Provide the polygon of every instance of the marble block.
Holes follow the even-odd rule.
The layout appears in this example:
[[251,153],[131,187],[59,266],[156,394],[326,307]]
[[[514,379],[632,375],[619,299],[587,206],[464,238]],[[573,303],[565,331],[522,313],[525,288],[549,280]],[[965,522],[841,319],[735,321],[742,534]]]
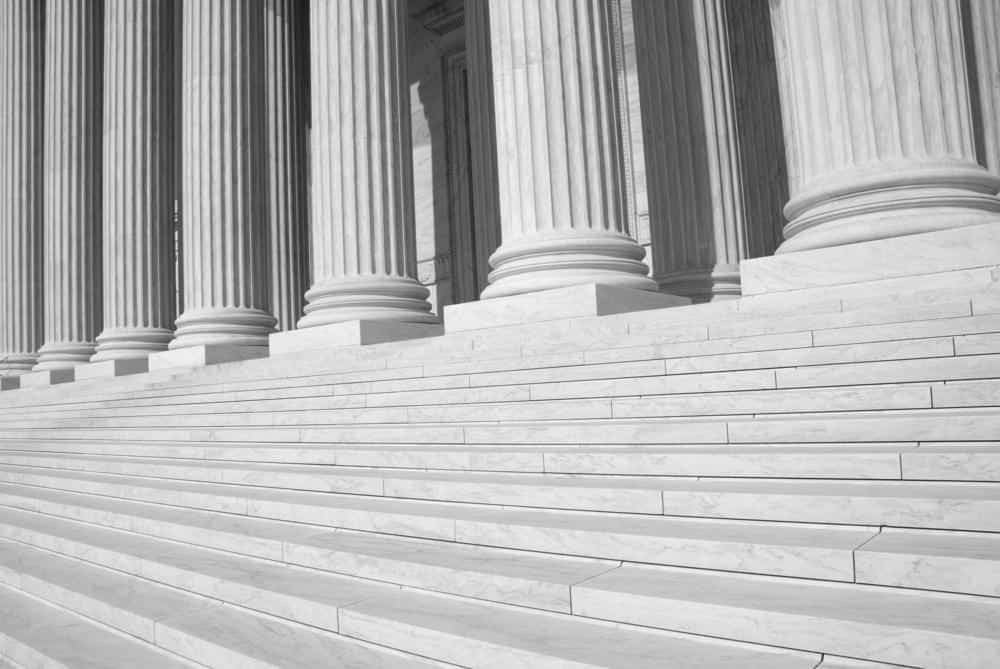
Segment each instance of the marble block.
[[367,345],[393,341],[443,335],[443,328],[440,324],[412,323],[387,320],[353,320],[270,334],[269,340],[270,356],[279,355],[303,351],[348,346]]
[[200,345],[161,352],[151,354],[148,359],[148,367],[150,371],[179,367],[197,367],[264,357],[268,357],[268,348],[261,346],[204,345]]
[[75,379],[75,370],[72,368],[63,368],[61,369],[54,369],[35,371],[24,374],[19,377],[21,388],[36,387],[41,387],[63,383],[73,382]]
[[745,296],[828,286],[834,286],[904,277],[914,277],[1000,265],[1000,224],[990,223],[946,230],[789,253],[743,261],[741,268],[742,291]]
[[597,316],[678,306],[690,304],[690,298],[648,291],[594,283],[483,300],[446,306],[444,310],[445,331],[449,333],[487,328],[592,316]]
[[143,373],[149,370],[148,358],[133,358],[131,359],[118,359],[101,361],[80,365],[75,368],[75,380],[115,377]]
[[19,389],[20,387],[20,376],[4,376],[0,378],[0,391]]

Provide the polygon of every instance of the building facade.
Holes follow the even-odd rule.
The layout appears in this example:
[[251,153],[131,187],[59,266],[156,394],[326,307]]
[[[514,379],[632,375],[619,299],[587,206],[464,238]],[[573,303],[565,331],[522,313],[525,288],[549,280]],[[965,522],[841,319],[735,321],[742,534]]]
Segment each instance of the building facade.
[[591,282],[704,300],[739,296],[741,261],[1000,221],[1000,15],[993,0],[432,0],[6,0],[0,14],[0,375],[65,369],[89,362],[145,359],[151,354],[208,345],[264,348],[271,333],[355,320],[435,324],[444,306]]

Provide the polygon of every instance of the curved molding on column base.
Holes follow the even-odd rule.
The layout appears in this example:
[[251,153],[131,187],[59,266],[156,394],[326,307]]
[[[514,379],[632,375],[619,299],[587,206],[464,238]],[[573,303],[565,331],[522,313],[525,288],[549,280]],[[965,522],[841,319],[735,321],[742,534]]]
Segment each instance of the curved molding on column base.
[[0,376],[17,376],[31,371],[37,363],[37,355],[26,353],[0,353]]
[[720,264],[711,269],[679,271],[655,276],[662,292],[690,298],[693,303],[700,303],[741,297],[741,279],[738,265]]
[[191,309],[186,311],[176,320],[177,330],[167,349],[172,350],[190,347],[218,345],[248,347],[267,347],[269,335],[273,332],[276,321],[272,315],[260,309],[244,308]]
[[858,176],[857,172],[843,173],[830,178],[793,198],[784,209],[790,223],[784,229],[785,242],[777,249],[776,254],[862,242],[1000,221],[1000,199],[996,195],[1000,185],[1000,178],[977,166],[946,164],[933,164],[890,171],[883,167],[876,173]]
[[489,275],[490,284],[480,296],[486,299],[592,283],[640,290],[659,291],[659,286],[648,276],[649,268],[643,260],[646,252],[635,240],[625,234],[584,231],[562,231],[531,236],[504,243],[490,258],[490,265],[495,268]]
[[362,276],[340,278],[314,284],[306,294],[307,305],[297,327],[305,328],[349,321],[392,321],[434,324],[439,322],[438,317],[431,313],[431,306],[427,299],[429,291],[415,280],[409,278],[389,276]]
[[104,330],[97,338],[96,353],[91,357],[91,362],[97,362],[111,360],[144,359],[150,354],[167,350],[169,344],[174,336],[174,331],[164,328],[116,328]]
[[95,351],[95,344],[91,342],[60,341],[46,343],[39,349],[37,362],[33,369],[35,371],[70,369],[81,364],[89,363]]

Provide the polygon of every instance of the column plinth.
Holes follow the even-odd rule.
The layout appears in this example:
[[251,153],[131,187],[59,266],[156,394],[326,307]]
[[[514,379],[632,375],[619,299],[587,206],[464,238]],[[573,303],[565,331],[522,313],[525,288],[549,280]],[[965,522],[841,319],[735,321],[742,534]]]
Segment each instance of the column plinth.
[[182,98],[182,195],[184,310],[176,322],[176,335],[168,348],[173,349],[214,344],[264,348],[276,322],[269,312],[269,291],[267,210],[264,57],[264,11],[257,3],[240,0],[187,0],[183,11]]
[[415,323],[436,323],[427,301],[428,291],[415,280],[416,257],[414,227],[409,91],[406,73],[406,7],[395,0],[313,0],[310,7],[312,99],[312,250],[314,281],[306,296],[308,302],[299,328],[353,320],[392,320]]
[[86,0],[50,0],[45,7],[44,214],[44,340],[35,369],[48,370],[72,367],[89,361],[95,350],[94,340],[101,328],[102,295],[101,286],[101,203],[102,57],[103,3]]
[[[620,108],[616,87],[616,54],[612,41],[617,3],[607,0],[490,0],[488,20],[494,94],[502,245],[489,259],[494,269],[482,297],[490,298],[595,282],[630,288],[656,290],[656,283],[648,278],[643,249],[628,235],[623,150],[619,134]],[[472,35],[469,39],[483,39],[486,35]]]
[[175,317],[173,239],[174,164],[173,61],[174,33],[172,4],[164,0],[107,0],[105,7],[104,60],[103,245],[104,293],[104,331],[99,335],[93,361],[147,357],[151,353],[165,350],[173,336],[172,325]]
[[819,0],[796,2],[771,1],[789,167],[790,199],[784,210],[788,221],[779,253],[859,242],[1000,221],[1000,200],[994,196],[1000,186],[1000,179],[976,164],[966,65],[958,0]]
[[33,0],[9,0],[0,4],[0,155],[4,156],[0,169],[0,312],[0,376],[19,375],[31,370],[37,361],[37,350],[42,340],[42,200],[43,196],[42,127],[44,33],[43,5]]

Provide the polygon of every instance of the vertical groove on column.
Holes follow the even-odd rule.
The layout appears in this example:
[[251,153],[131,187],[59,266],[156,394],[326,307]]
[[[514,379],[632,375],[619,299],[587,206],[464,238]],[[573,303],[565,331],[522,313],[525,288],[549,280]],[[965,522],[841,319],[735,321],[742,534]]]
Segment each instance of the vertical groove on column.
[[177,335],[169,348],[214,344],[264,346],[275,320],[268,312],[269,294],[267,211],[264,59],[264,11],[258,3],[241,0],[186,0],[183,13],[182,98],[182,163],[184,312],[177,321]]
[[978,82],[978,95],[982,125],[982,136],[983,160],[986,167],[996,174],[1000,174],[1000,7],[995,0],[969,0],[971,15],[971,33],[968,37],[972,39],[975,55],[975,66]]
[[747,226],[743,190],[725,7],[721,0],[694,0],[690,2],[663,2],[659,0],[636,0],[634,5],[644,136],[646,150],[652,239],[658,282],[665,291],[698,299],[739,295],[739,262],[747,256]]
[[265,42],[267,83],[267,115],[270,264],[271,268],[270,291],[272,309],[279,330],[293,329],[302,312],[305,291],[308,287],[308,247],[306,170],[307,66],[308,52],[305,48],[308,39],[305,0],[265,0]]
[[991,195],[997,191],[997,178],[976,165],[963,37],[957,0],[870,0],[791,2],[772,0],[776,37],[783,54],[779,60],[791,176],[785,251],[853,242],[995,220],[1000,201]]
[[641,247],[627,234],[624,166],[619,125],[620,106],[616,86],[613,13],[617,10],[615,0],[490,0],[489,17],[499,172],[498,177],[503,244],[490,260],[494,267],[484,298],[597,281],[655,291],[655,283],[648,278]]
[[339,321],[389,319],[416,322],[434,322],[427,299],[428,291],[414,280],[416,268],[408,81],[406,77],[406,5],[395,0],[313,0],[310,7],[312,138],[312,245],[314,284],[306,295],[308,302],[300,328]]
[[44,245],[46,262],[44,271],[45,311],[45,343],[40,350],[37,369],[63,368],[89,361],[101,323],[101,144],[103,3],[86,0],[50,0],[46,7],[44,182]]
[[[499,247],[501,239],[501,228],[499,207],[497,151],[492,83],[488,0],[467,0],[465,15],[467,49],[467,81],[470,142],[470,155],[473,198],[473,223],[475,227],[477,261],[480,267],[486,267],[490,255]],[[481,292],[486,286],[486,271],[476,291]]]
[[3,159],[0,169],[0,311],[0,375],[22,373],[31,369],[37,361],[37,350],[42,341],[42,184],[43,180],[42,145],[44,17],[43,4],[34,0],[6,0],[0,4],[0,155]]
[[107,0],[105,5],[103,203],[104,330],[99,337],[95,360],[141,357],[166,348],[172,336],[172,325],[175,317],[173,259],[174,142],[173,83],[174,33],[172,5],[167,0]]

